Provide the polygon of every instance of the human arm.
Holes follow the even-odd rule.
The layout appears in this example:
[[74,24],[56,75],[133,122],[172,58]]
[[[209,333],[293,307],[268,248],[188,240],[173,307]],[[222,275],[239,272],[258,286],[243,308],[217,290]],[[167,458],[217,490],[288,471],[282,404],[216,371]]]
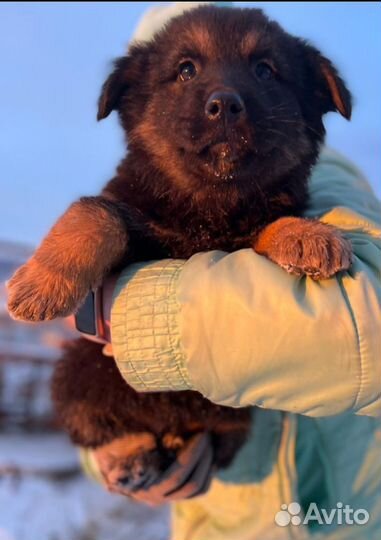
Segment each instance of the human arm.
[[229,254],[217,251],[195,255],[188,261],[170,260],[134,265],[126,269],[119,278],[115,291],[111,314],[112,340],[114,354],[121,373],[136,390],[147,391],[195,389],[215,403],[238,407],[252,405],[315,416],[326,416],[348,411],[366,415],[378,415],[381,408],[381,332],[381,288],[380,279],[381,257],[381,207],[364,179],[346,160],[326,152],[314,172],[311,182],[311,204],[306,214],[340,228],[351,241],[354,252],[354,262],[350,271],[321,282],[291,276],[263,257],[248,249]]

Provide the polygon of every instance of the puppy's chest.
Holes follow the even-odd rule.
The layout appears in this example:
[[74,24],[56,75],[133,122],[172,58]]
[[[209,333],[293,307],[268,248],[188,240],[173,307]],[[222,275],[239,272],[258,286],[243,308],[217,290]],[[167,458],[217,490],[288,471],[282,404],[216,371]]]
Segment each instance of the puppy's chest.
[[155,257],[188,258],[198,252],[214,250],[216,249],[230,252],[243,248],[252,246],[257,230],[255,226],[247,223],[238,222],[233,225],[226,223],[220,225],[220,227],[198,222],[189,222],[188,225],[170,227],[166,225],[153,222],[147,223],[146,231],[140,239],[134,250],[134,260],[140,260]]

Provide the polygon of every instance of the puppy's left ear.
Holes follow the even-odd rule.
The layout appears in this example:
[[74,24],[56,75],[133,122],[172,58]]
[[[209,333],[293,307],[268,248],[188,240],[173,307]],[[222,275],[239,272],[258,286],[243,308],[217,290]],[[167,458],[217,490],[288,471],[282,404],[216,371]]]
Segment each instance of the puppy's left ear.
[[309,63],[313,68],[315,83],[315,91],[323,109],[323,114],[330,111],[336,111],[349,121],[352,111],[352,97],[346,85],[335,67],[330,60],[323,56],[318,50],[311,46],[306,46]]
[[130,60],[129,56],[125,56],[117,59],[114,63],[114,69],[103,85],[100,97],[98,103],[97,121],[101,120],[107,117],[113,110],[117,109],[121,98],[126,90],[128,85],[127,76],[127,72]]

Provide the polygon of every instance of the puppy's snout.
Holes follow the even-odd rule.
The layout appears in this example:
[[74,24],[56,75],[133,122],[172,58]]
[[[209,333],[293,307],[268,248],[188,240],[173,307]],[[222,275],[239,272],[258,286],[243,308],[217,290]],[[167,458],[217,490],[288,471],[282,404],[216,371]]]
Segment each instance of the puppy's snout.
[[131,491],[139,489],[147,483],[149,483],[157,477],[157,472],[150,467],[146,467],[148,468],[132,471],[127,472],[121,475],[118,480],[118,485],[124,489]]
[[214,91],[209,97],[205,106],[205,113],[208,119],[213,120],[217,120],[224,117],[228,122],[233,122],[244,116],[246,112],[244,102],[238,93],[232,90]]
[[135,457],[132,462],[126,463],[122,468],[117,479],[117,483],[120,488],[132,491],[151,485],[157,478],[162,468],[157,455],[155,452],[148,454],[142,454]]

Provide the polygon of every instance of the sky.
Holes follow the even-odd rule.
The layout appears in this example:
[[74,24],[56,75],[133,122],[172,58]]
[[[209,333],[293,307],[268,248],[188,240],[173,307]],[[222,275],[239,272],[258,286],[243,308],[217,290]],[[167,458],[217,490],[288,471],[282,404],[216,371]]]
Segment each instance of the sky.
[[[0,238],[36,245],[68,205],[79,196],[96,194],[112,175],[125,150],[122,132],[115,113],[101,123],[96,123],[96,105],[101,86],[109,72],[112,59],[123,54],[140,17],[154,2],[75,2],[71,3],[39,2],[2,2],[0,6],[0,49],[1,53],[0,112]],[[380,197],[381,193],[381,26],[381,3],[363,2],[248,2],[244,4],[261,8],[290,32],[308,39],[335,62],[352,92],[355,103],[352,121],[348,122],[338,115],[331,113],[326,116],[327,142],[353,160],[369,179]]]

